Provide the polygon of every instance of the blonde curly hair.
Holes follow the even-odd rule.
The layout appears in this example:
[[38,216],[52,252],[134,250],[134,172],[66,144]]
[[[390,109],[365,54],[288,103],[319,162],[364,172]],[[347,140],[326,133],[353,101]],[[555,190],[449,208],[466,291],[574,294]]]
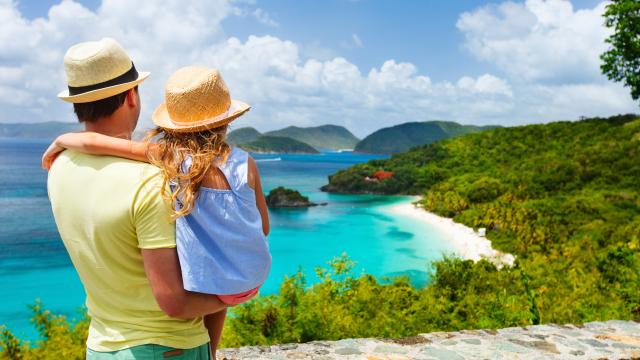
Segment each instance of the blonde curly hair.
[[[225,163],[232,149],[226,142],[227,124],[216,128],[195,132],[175,132],[159,127],[152,130],[146,135],[146,142],[153,142],[158,145],[149,148],[148,158],[152,164],[160,168],[163,174],[163,196],[171,201],[173,210],[172,218],[176,219],[187,215],[193,211],[194,205],[199,189],[209,170]],[[187,172],[183,165],[187,158],[191,158],[191,165]]]

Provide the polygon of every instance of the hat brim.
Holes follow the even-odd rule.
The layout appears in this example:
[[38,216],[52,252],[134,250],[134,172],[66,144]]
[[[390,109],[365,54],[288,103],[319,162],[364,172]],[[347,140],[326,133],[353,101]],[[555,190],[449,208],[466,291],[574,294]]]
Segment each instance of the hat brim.
[[133,81],[99,89],[75,95],[70,95],[68,89],[63,91],[58,94],[59,98],[67,102],[74,103],[85,103],[100,100],[119,94],[136,86],[145,80],[150,74],[149,72],[140,72],[138,78]]
[[155,125],[164,129],[176,132],[195,132],[215,128],[229,123],[241,116],[252,108],[247,104],[238,100],[231,100],[231,103],[227,111],[217,116],[185,124],[181,124],[172,120],[166,108],[166,102],[157,107],[152,116],[152,120]]

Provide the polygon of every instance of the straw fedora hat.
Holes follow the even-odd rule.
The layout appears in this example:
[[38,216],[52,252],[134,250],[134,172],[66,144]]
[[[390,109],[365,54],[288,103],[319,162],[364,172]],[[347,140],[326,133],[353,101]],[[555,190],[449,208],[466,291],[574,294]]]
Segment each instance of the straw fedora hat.
[[104,38],[98,41],[85,42],[74,45],[67,51],[64,57],[64,66],[68,85],[68,89],[59,93],[58,97],[65,101],[73,103],[82,103],[91,102],[103,99],[119,94],[136,86],[149,76],[149,72],[138,72],[133,63],[122,47],[114,39]]
[[226,84],[217,69],[195,66],[189,66],[177,70],[168,80],[165,89],[165,103],[161,104],[153,113],[152,118],[154,124],[164,129],[176,132],[196,132],[221,126],[229,123],[250,110],[250,106],[243,102],[231,98]]

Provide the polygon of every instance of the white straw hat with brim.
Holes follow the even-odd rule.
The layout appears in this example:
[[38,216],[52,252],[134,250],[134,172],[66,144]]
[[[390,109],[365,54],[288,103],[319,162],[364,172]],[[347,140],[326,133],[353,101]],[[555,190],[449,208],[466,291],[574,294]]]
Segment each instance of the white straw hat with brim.
[[169,131],[180,132],[195,132],[218,127],[229,123],[250,110],[250,106],[242,101],[231,99],[227,86],[217,69],[195,66],[189,66],[178,70],[168,80],[165,89],[165,103],[161,104],[153,113],[152,118],[154,124]]
[[64,59],[64,65],[68,85],[68,89],[59,93],[58,97],[65,101],[73,103],[82,103],[91,102],[103,99],[119,94],[136,86],[149,76],[150,72],[138,72],[130,58],[121,46],[114,39],[104,38],[98,41],[85,42],[74,45],[66,53]]

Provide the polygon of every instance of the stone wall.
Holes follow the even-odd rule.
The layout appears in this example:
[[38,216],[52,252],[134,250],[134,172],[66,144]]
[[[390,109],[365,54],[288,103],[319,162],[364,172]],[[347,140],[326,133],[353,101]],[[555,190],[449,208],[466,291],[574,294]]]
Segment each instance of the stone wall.
[[543,325],[492,330],[468,330],[456,332],[444,332],[424,334],[412,337],[396,339],[348,339],[336,341],[317,341],[300,344],[246,347],[235,349],[221,349],[218,354],[218,359],[310,359],[325,360],[338,359],[397,360],[414,359],[425,360],[429,359],[446,360],[489,359],[633,359],[640,360],[640,322],[611,320],[606,322],[593,322],[578,326],[570,325]]

